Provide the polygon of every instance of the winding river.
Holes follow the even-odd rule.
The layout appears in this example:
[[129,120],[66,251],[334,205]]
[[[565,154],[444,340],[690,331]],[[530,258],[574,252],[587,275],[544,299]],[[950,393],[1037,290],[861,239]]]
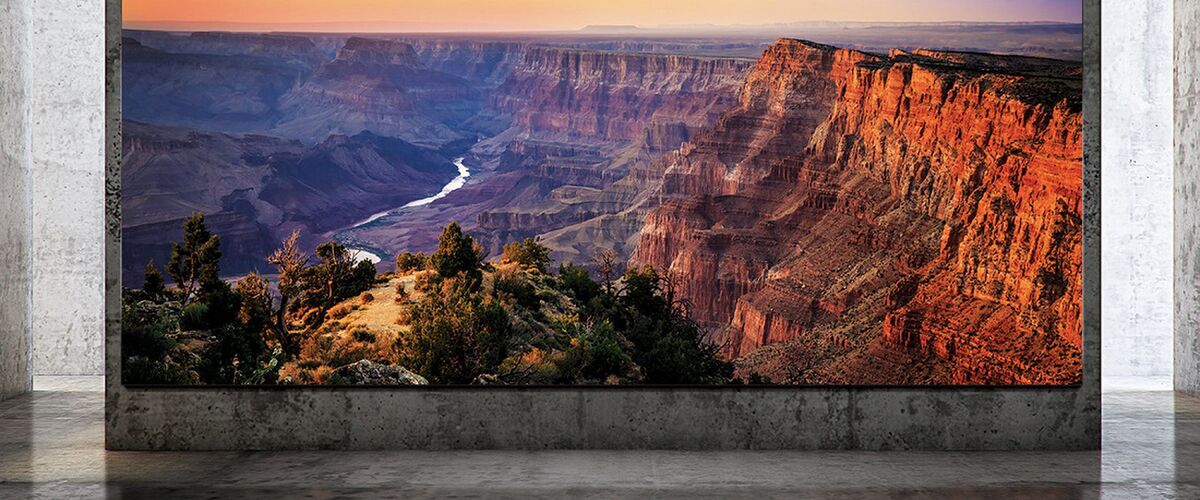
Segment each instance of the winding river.
[[[408,208],[425,206],[445,197],[452,192],[461,188],[465,185],[467,179],[471,174],[469,169],[464,163],[465,157],[458,157],[453,160],[453,164],[457,167],[458,175],[450,181],[437,193],[431,196],[410,202],[400,207],[387,210],[374,214],[367,218],[342,230],[352,229],[364,226],[392,213]],[[352,260],[367,260],[373,263],[378,263],[383,259],[372,252],[361,248],[348,247]]]

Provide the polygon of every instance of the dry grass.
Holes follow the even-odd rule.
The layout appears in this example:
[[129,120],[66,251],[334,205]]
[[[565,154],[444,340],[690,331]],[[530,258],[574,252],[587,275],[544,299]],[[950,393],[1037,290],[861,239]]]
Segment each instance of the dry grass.
[[[356,297],[330,308],[323,325],[302,343],[300,357],[281,368],[280,377],[300,383],[325,383],[333,369],[364,359],[387,364],[395,363],[396,354],[395,349],[396,341],[410,330],[409,321],[410,295],[420,295],[412,290],[414,286],[414,275],[394,276]],[[406,289],[405,296],[398,299],[398,289]]]

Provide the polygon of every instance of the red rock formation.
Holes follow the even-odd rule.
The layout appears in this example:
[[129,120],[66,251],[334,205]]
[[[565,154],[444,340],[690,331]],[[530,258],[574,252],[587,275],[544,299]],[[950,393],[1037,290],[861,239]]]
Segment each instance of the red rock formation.
[[590,51],[534,46],[526,50],[524,60],[498,89],[491,99],[493,108],[514,115],[514,126],[520,130],[540,136],[575,140],[619,142],[640,139],[649,124],[681,124],[692,127],[704,126],[732,103],[736,90],[753,62],[740,59],[695,57],[667,54],[644,54]]
[[1074,383],[1080,378],[1081,87],[1078,64],[1038,59],[924,51],[878,56],[793,40],[781,40],[765,53],[745,83],[739,105],[680,149],[664,174],[661,206],[648,216],[634,258],[675,275],[701,321],[723,327],[716,335],[729,358],[741,358],[742,372],[761,371],[778,381],[826,383]]
[[672,150],[736,102],[737,91],[754,62],[747,60],[656,54],[614,53],[531,46],[505,83],[497,88],[491,99],[493,111],[513,116],[511,129],[500,136],[508,139],[496,171],[521,173],[521,180],[511,185],[522,194],[508,197],[511,201],[478,213],[472,233],[497,251],[507,241],[543,234],[558,259],[587,263],[592,256],[579,254],[583,248],[626,248],[625,240],[635,234],[645,211],[621,220],[619,231],[594,228],[597,219],[614,215],[631,207],[643,192],[656,188],[660,175],[624,180],[632,170],[641,169],[659,155]]

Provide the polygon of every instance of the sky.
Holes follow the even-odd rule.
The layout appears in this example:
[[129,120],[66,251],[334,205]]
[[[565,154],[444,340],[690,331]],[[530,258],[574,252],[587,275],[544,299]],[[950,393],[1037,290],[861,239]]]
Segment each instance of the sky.
[[808,21],[927,22],[950,21],[1057,21],[1079,23],[1082,16],[1082,0],[190,0],[183,2],[156,0],[123,0],[123,15],[126,28],[157,29],[268,31],[273,29],[296,31],[547,31],[576,30],[589,25],[636,25],[644,27],[705,24],[765,24]]

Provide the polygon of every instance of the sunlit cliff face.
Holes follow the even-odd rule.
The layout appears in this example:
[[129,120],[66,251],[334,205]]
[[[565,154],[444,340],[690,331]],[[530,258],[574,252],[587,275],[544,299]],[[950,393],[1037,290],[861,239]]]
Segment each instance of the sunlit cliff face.
[[662,206],[648,215],[634,259],[671,271],[679,279],[699,318],[717,326],[726,354],[773,377],[818,383],[1072,383],[1080,377],[1080,269],[1081,123],[1079,65],[1042,60],[962,58],[957,54],[925,52],[884,57],[783,39],[765,54],[743,88],[741,103],[683,149],[664,176]]

